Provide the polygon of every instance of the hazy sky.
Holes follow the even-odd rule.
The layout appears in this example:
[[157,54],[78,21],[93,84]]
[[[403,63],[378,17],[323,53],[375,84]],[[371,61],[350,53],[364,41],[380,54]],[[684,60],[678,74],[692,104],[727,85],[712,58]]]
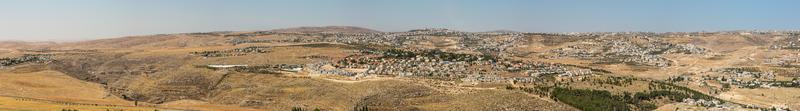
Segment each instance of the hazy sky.
[[606,31],[691,31],[795,29],[800,29],[800,0],[605,0],[284,0],[280,1],[274,0],[0,0],[0,40],[53,41],[110,38],[131,35],[215,31],[263,30],[301,26],[319,26],[338,25],[357,26],[386,31],[403,31],[419,28],[447,28],[466,31],[483,31],[503,29],[530,32],[583,32]]

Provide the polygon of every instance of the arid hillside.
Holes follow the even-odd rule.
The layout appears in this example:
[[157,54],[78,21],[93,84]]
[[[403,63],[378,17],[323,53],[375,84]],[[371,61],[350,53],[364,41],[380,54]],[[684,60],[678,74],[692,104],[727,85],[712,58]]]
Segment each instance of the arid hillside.
[[90,110],[315,110],[331,111],[406,110],[438,111],[443,110],[503,110],[514,111],[547,110],[745,110],[800,109],[800,97],[792,95],[800,89],[800,58],[798,32],[760,32],[754,31],[653,33],[647,32],[559,33],[530,33],[507,31],[479,32],[466,32],[444,29],[418,29],[405,32],[381,32],[365,28],[341,26],[278,29],[269,31],[213,32],[148,35],[65,43],[2,42],[0,52],[0,110],[52,110],[67,109]]

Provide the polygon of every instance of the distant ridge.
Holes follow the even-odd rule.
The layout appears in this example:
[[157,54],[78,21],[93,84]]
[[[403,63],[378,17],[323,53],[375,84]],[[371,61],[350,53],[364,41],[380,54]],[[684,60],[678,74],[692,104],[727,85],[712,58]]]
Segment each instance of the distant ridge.
[[509,30],[494,30],[492,31],[487,31],[485,32],[494,33],[519,33],[519,31]]
[[16,41],[0,41],[0,48],[8,48],[10,49],[24,47],[31,48],[35,48],[43,46],[58,44],[55,42],[34,42]]
[[288,32],[307,33],[331,32],[348,33],[369,33],[382,32],[375,30],[366,28],[351,26],[325,26],[321,27],[299,27],[291,28],[275,29],[270,31],[276,32],[280,32],[284,33]]

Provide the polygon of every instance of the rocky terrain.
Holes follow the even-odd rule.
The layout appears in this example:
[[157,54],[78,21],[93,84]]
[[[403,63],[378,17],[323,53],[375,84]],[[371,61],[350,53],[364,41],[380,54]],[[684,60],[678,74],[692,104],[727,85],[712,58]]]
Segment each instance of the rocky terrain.
[[[800,52],[797,48],[800,41],[800,32],[778,31],[673,32],[667,33],[639,32],[551,33],[534,33],[509,31],[467,32],[444,29],[418,29],[402,32],[382,32],[364,28],[344,26],[281,28],[267,31],[210,32],[148,35],[64,43],[1,42],[0,48],[0,78],[5,76],[19,82],[0,82],[0,109],[24,110],[25,105],[44,105],[56,109],[105,110],[110,108],[90,106],[101,103],[140,110],[303,110],[343,111],[388,110],[506,110],[512,111],[545,110],[795,110],[800,108],[800,96],[792,95],[800,90]],[[71,93],[56,93],[70,87],[81,87],[103,96],[81,96]],[[18,100],[42,100],[23,104],[13,104],[13,98],[23,98]],[[27,74],[47,74],[61,78],[38,77],[24,77]],[[55,79],[69,84],[46,83],[40,80]]]

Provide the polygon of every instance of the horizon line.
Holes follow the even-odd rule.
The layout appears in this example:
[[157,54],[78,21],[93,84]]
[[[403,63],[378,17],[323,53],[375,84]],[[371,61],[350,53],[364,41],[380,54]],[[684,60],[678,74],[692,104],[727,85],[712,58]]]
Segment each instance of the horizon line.
[[[742,32],[740,31],[749,32],[800,32],[800,28],[796,29],[744,29],[722,30],[711,30],[689,31],[573,31],[551,32],[541,31],[543,32],[529,31],[522,31],[507,29],[503,29],[480,31],[466,31],[457,29],[449,28],[431,27],[413,28],[403,31],[385,31],[367,27],[350,25],[326,25],[324,26],[301,26],[287,27],[266,29],[244,30],[230,30],[208,31],[191,31],[181,32],[165,33],[143,34],[137,34],[117,36],[112,36],[102,37],[90,39],[82,39],[60,40],[30,40],[0,39],[0,42],[55,42],[59,43],[68,42],[74,42],[95,40],[110,39],[129,37],[153,36],[158,35],[186,34],[199,33],[207,33],[230,32],[246,32],[269,31],[278,30],[282,29],[305,28],[315,28],[338,27],[351,27],[362,28],[377,31],[379,31],[375,33],[394,33],[407,32],[412,30],[433,29],[444,29],[458,32],[477,33],[490,33],[494,31],[510,31],[514,33],[534,33],[557,34],[582,33],[627,33],[634,32],[657,33],[685,33],[708,32],[712,33],[717,32]],[[13,38],[21,38],[19,37],[10,37]]]

